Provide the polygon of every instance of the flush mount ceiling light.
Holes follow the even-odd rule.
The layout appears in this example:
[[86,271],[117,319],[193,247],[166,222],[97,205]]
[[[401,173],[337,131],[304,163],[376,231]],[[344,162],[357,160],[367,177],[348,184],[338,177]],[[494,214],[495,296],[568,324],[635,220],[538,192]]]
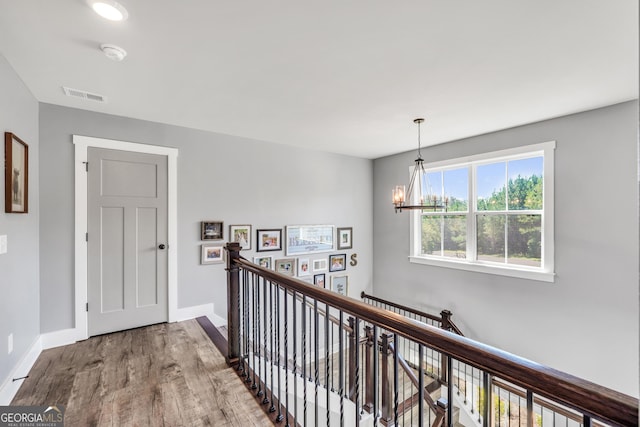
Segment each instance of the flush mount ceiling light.
[[128,17],[128,13],[125,7],[119,3],[115,1],[111,0],[87,0],[87,2],[97,14],[101,16],[106,19],[114,21],[125,21]]
[[121,61],[125,58],[127,54],[125,50],[115,45],[109,44],[102,44],[100,47],[103,52],[108,58],[115,61]]
[[410,181],[408,191],[406,191],[404,185],[395,186],[392,192],[392,200],[396,213],[406,210],[430,210],[434,211],[442,209],[446,210],[448,202],[447,198],[435,195],[428,181],[428,176],[424,167],[424,160],[421,153],[420,126],[424,121],[424,118],[417,118],[413,121],[418,125],[418,151],[413,172]]

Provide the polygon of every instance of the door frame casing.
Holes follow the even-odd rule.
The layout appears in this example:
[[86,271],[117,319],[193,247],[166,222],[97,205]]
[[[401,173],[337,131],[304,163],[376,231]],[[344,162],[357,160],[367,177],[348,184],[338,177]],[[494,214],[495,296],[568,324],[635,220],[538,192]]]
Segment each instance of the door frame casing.
[[88,176],[86,170],[88,148],[102,148],[141,153],[161,155],[167,157],[167,218],[168,222],[167,247],[167,296],[168,322],[177,321],[178,314],[177,269],[177,160],[178,152],[177,148],[152,145],[130,142],[77,135],[73,135],[73,143],[75,147],[75,235],[74,239],[75,255],[74,287],[75,327],[76,339],[88,339],[88,317],[86,309],[88,298],[88,243],[85,236],[88,231]]

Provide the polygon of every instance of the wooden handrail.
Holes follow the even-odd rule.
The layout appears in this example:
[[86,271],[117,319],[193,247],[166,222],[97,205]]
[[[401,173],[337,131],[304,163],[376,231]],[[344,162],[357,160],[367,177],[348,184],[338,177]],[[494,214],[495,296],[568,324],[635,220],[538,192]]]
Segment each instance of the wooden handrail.
[[[444,319],[443,316],[438,316],[410,307],[377,297],[366,293],[363,290],[360,295],[361,299],[367,299],[378,302],[382,304],[388,305],[413,314],[424,317],[437,322],[443,323]],[[449,317],[447,321],[451,331],[459,335],[464,336],[464,335],[458,326],[457,326]],[[447,313],[451,316],[451,312],[444,309],[442,313]]]
[[[228,265],[228,274],[232,275],[234,269],[241,267],[246,270],[257,274],[287,289],[306,295],[387,330],[448,355],[463,362],[476,367],[535,393],[585,414],[594,419],[618,426],[638,426],[638,399],[594,383],[536,363],[501,350],[400,315],[307,283],[258,266],[239,256],[239,244],[229,243],[226,247],[229,252]],[[231,339],[229,339],[230,355],[238,350],[231,348]]]
[[442,322],[442,317],[433,315],[416,309],[389,301],[383,299],[372,295],[367,294],[362,290],[360,297],[362,299],[366,298],[380,303],[396,307],[397,308],[429,319],[438,322]]

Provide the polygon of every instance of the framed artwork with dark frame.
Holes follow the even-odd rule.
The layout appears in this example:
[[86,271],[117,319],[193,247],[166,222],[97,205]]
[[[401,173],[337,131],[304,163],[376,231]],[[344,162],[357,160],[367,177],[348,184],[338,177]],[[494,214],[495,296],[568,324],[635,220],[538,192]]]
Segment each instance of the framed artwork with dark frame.
[[10,132],[5,132],[5,213],[28,213],[28,145],[14,134]]
[[332,272],[338,271],[342,271],[346,269],[346,254],[335,254],[329,256],[329,271]]
[[324,288],[326,288],[325,275],[324,273],[319,273],[321,274],[316,274],[313,276],[313,280],[315,285]]
[[282,249],[282,229],[257,229],[257,242],[256,249],[258,252],[267,251],[278,251]]
[[337,229],[337,250],[350,249],[353,247],[352,240],[352,227],[342,227]]
[[229,225],[229,242],[236,242],[240,244],[242,250],[251,250],[251,225]]
[[202,244],[201,247],[201,264],[216,264],[224,262],[224,247],[220,245]]
[[201,221],[201,240],[223,240],[223,221]]

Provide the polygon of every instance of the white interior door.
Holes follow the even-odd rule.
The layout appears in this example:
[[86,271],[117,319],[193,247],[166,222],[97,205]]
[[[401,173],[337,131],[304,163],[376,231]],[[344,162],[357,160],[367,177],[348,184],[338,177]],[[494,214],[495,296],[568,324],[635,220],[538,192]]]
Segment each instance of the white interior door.
[[167,156],[90,147],[88,153],[88,329],[90,336],[168,321],[167,291]]

